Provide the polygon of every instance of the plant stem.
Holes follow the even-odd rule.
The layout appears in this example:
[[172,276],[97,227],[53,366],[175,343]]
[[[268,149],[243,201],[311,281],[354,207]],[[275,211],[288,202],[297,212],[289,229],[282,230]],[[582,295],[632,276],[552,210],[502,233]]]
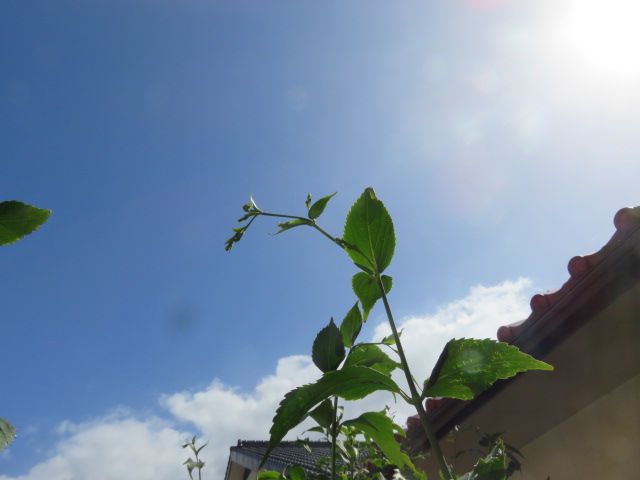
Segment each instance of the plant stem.
[[257,215],[279,218],[285,218],[304,221],[309,226],[315,229],[327,238],[336,244],[341,248],[344,249],[344,245],[340,242],[338,238],[334,237],[318,225],[314,220],[307,218],[299,216],[267,212],[262,211]]
[[336,446],[338,430],[337,410],[338,408],[338,397],[334,395],[333,400],[333,411],[332,434],[332,438],[331,463],[332,461],[331,470],[331,476],[332,480],[336,480],[336,458],[337,454],[336,450]]
[[[418,393],[414,379],[409,367],[395,323],[382,281],[380,273],[376,272],[375,275],[384,305],[388,320],[390,326],[395,340],[398,352],[406,379],[411,393],[411,402],[415,407],[432,450],[439,464],[440,469],[446,480],[455,480],[454,476],[448,464],[440,447],[437,437],[425,411],[420,394]],[[342,249],[344,250],[346,245],[344,241],[331,235],[315,223],[315,221],[299,216],[276,214],[262,211],[260,214],[265,216],[295,219],[305,221],[310,226],[314,228]],[[332,433],[333,437],[332,458],[332,480],[335,480],[335,440],[337,436],[335,430]],[[337,415],[337,398],[334,397],[334,415]],[[336,421],[335,416],[334,419],[334,428]]]
[[441,471],[447,480],[454,480],[454,477],[448,465],[441,449],[436,435],[424,409],[421,398],[418,392],[409,367],[395,323],[382,281],[379,273],[377,273],[376,278],[387,316],[396,344],[403,369],[411,394],[412,403],[416,409],[424,430],[433,452],[439,464]]

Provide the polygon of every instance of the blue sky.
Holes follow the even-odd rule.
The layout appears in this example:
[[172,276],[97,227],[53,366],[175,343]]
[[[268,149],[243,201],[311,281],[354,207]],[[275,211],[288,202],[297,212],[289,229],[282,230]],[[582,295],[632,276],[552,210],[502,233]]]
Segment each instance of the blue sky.
[[[24,200],[55,211],[50,221],[34,235],[1,251],[3,367],[0,414],[17,425],[22,435],[0,459],[0,478],[38,479],[32,468],[67,452],[65,444],[106,425],[132,426],[143,435],[167,430],[167,452],[184,432],[215,433],[198,423],[214,384],[247,400],[281,362],[282,372],[309,370],[305,358],[315,334],[332,315],[340,319],[354,300],[349,288],[352,266],[332,245],[310,231],[293,231],[273,239],[274,224],[261,220],[232,253],[223,252],[223,244],[250,193],[266,210],[304,212],[304,196],[338,192],[321,220],[328,230],[339,234],[346,211],[365,186],[373,185],[393,215],[399,244],[390,272],[394,277],[393,304],[398,317],[407,321],[446,313],[444,322],[456,322],[455,313],[499,300],[501,313],[524,315],[529,293],[559,287],[566,277],[566,261],[599,248],[611,236],[613,215],[620,207],[638,204],[640,92],[637,70],[618,71],[593,61],[587,46],[566,35],[572,14],[571,1],[510,1],[384,2],[127,1],[5,2],[0,8],[0,141],[3,151],[0,185],[1,198]],[[81,478],[74,467],[60,467],[59,478]],[[209,447],[223,452],[230,444],[226,436]]]

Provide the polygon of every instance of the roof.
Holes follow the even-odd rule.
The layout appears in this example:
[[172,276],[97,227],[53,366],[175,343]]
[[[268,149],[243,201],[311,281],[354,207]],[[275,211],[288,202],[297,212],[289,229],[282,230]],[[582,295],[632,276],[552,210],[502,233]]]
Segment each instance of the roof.
[[[514,345],[523,351],[537,357],[543,356],[560,344],[624,292],[640,281],[640,207],[619,209],[614,218],[615,233],[599,251],[589,255],[573,257],[568,263],[569,279],[555,292],[534,295],[530,300],[531,314],[520,322],[500,327],[497,333],[498,340]],[[426,409],[439,437],[445,434],[487,402],[514,380],[497,381],[490,389],[469,402],[446,399],[428,399]],[[429,447],[417,417],[410,417],[407,421],[409,447]]]
[[[306,442],[312,451],[310,452],[299,443],[294,441],[282,441],[272,451],[264,466],[264,469],[282,471],[287,465],[300,465],[308,471],[318,471],[317,467],[318,461],[330,455],[330,443],[323,441],[312,441]],[[237,463],[251,470],[256,470],[259,464],[267,450],[269,441],[238,440],[237,445],[230,448],[230,461]]]

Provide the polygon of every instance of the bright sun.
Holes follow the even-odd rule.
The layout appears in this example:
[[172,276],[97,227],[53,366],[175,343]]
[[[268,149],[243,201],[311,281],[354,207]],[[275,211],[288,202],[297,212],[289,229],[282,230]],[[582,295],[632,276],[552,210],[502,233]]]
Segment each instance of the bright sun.
[[582,56],[591,63],[608,70],[623,73],[640,73],[640,0],[575,0],[571,14],[568,32],[570,40],[579,51]]

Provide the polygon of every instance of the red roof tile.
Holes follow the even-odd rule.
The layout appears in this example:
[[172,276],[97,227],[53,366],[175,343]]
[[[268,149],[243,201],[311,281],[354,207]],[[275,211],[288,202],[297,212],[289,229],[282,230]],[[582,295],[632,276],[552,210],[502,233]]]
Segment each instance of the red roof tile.
[[[584,317],[584,315],[569,315],[567,304],[576,303],[575,298],[586,297],[596,303],[607,301],[606,294],[594,293],[600,291],[599,283],[610,281],[620,274],[618,257],[627,255],[632,250],[640,259],[640,207],[619,209],[614,218],[615,232],[608,242],[598,251],[589,255],[573,257],[568,263],[569,279],[555,292],[534,295],[530,300],[531,314],[525,319],[519,322],[500,327],[497,333],[498,340],[516,345],[525,352],[535,354],[545,350],[550,345],[561,342],[563,338],[579,325],[580,321],[576,321],[576,317]],[[478,405],[490,400],[499,385],[503,385],[507,382],[498,382],[494,387],[470,402],[446,399],[427,399],[424,406],[432,420],[439,436],[444,434]],[[428,447],[418,416],[407,418],[407,447],[413,450]],[[587,277],[592,277],[591,282],[587,281]]]
[[530,301],[531,313],[527,319],[510,325],[500,327],[497,333],[498,340],[511,344],[522,333],[538,321],[558,300],[575,287],[577,283],[598,265],[633,232],[640,228],[640,207],[624,208],[618,211],[614,218],[615,232],[609,241],[598,251],[589,255],[573,257],[568,263],[569,278],[560,289],[550,293],[534,295]]

